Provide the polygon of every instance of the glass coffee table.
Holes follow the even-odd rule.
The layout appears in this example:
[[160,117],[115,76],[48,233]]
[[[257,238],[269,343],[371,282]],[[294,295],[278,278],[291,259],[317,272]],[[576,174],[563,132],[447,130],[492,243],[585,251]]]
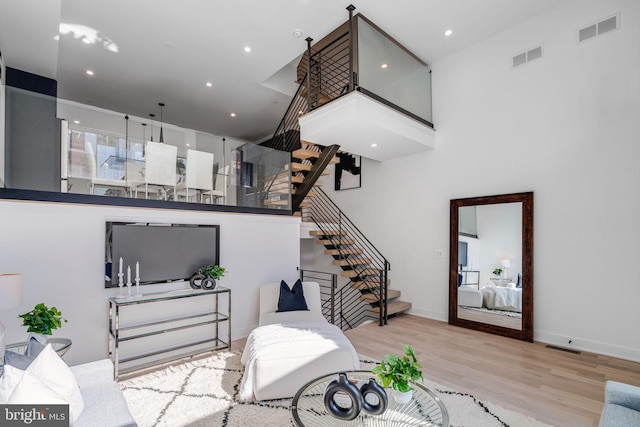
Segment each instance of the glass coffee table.
[[[338,377],[337,373],[315,379],[302,387],[293,398],[292,407],[292,414],[297,427],[366,426],[404,427],[413,426],[428,426],[449,427],[449,419],[447,410],[439,398],[429,389],[418,383],[412,384],[414,389],[412,399],[405,405],[396,403],[387,388],[388,406],[385,412],[380,415],[371,415],[362,411],[358,417],[350,421],[344,421],[333,417],[324,406],[324,392],[328,384]],[[348,379],[360,386],[376,376],[368,371],[346,372]]]
[[[61,357],[69,350],[72,344],[71,339],[65,338],[47,338],[47,344],[51,344],[54,351]],[[25,354],[27,349],[27,342],[22,342],[20,343],[10,344],[6,346],[6,350],[13,351],[14,353]]]

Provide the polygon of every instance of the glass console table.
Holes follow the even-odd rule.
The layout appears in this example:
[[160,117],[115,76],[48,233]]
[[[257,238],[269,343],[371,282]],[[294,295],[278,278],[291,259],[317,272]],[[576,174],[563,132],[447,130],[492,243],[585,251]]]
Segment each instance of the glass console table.
[[[114,379],[118,379],[120,374],[138,370],[202,353],[229,348],[231,340],[231,290],[217,285],[215,289],[186,289],[128,297],[114,297],[109,299],[109,355],[114,365]],[[185,312],[176,313],[174,301],[185,299],[210,297],[211,302],[203,301],[207,308],[192,308],[198,305],[196,301],[185,305]],[[132,345],[134,341],[146,345],[143,349],[133,347],[124,356],[122,352],[122,344],[128,342]],[[134,319],[123,325],[122,316],[124,311]],[[222,336],[221,325],[226,326],[226,333]],[[171,302],[172,306],[162,305],[161,302]],[[226,303],[220,300],[220,296],[225,297]]]

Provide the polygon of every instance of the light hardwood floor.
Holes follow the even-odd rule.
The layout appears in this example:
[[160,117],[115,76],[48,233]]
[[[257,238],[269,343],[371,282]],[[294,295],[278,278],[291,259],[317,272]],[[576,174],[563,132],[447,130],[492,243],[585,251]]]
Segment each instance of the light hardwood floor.
[[609,379],[640,385],[640,364],[611,357],[588,353],[574,354],[564,351],[545,347],[543,343],[529,343],[453,326],[441,322],[409,315],[401,315],[389,320],[389,325],[380,328],[376,322],[345,332],[359,353],[379,359],[388,353],[401,353],[405,343],[412,345],[424,367],[424,375],[431,380],[459,391],[471,393],[478,398],[533,417],[543,422],[560,427],[585,426],[597,426],[604,399],[604,382]]

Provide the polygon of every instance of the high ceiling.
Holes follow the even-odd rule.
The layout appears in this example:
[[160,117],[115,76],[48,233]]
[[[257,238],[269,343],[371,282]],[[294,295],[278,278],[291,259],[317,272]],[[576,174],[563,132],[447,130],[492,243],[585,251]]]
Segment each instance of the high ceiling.
[[[320,39],[348,18],[345,2],[334,0],[106,0],[0,0],[0,46],[6,66],[57,79],[59,97],[145,118],[152,112],[159,116],[158,102],[165,102],[164,121],[173,124],[206,132],[253,141],[269,136],[276,128],[295,91],[295,70],[291,65],[306,49],[305,37]],[[363,14],[428,64],[459,51],[492,35],[558,5],[560,0],[362,0],[353,2],[357,13]],[[453,36],[443,37],[445,29],[453,30]],[[294,37],[294,30],[301,30],[301,37]],[[93,70],[94,76],[87,75],[85,70]],[[98,32],[87,34],[87,27]],[[250,54],[243,50],[250,45]]]

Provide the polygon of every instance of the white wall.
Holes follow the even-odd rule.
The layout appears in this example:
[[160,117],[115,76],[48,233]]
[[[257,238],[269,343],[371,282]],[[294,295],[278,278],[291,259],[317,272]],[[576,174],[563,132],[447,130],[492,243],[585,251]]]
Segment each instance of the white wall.
[[507,270],[507,277],[516,282],[518,273],[522,273],[522,203],[506,203],[508,204],[487,205],[477,206],[477,213],[479,253],[479,267],[481,279],[481,285],[491,284],[489,278],[494,277],[493,271],[500,266],[501,259],[510,259],[510,266]]
[[[434,120],[437,132],[437,148],[430,152],[380,163],[363,159],[362,188],[332,193],[331,197],[391,262],[392,287],[402,291],[404,300],[413,302],[413,313],[446,321],[448,306],[449,199],[529,191],[534,191],[534,339],[640,361],[640,309],[640,276],[630,272],[640,258],[640,166],[640,2],[620,0],[583,0],[564,3],[555,9],[433,64]],[[621,29],[581,44],[575,42],[577,29],[621,11]],[[511,56],[543,42],[545,57],[513,70],[509,67]],[[435,256],[438,249],[444,249],[444,257]]]
[[[19,309],[0,311],[0,320],[7,327],[7,343],[25,341],[26,331],[17,316],[32,309],[39,302],[58,307],[68,321],[61,329],[54,331],[54,336],[69,337],[73,342],[72,350],[64,357],[70,365],[107,357],[107,340],[108,298],[117,295],[118,289],[105,289],[103,280],[104,258],[105,220],[220,224],[220,262],[228,271],[218,283],[232,290],[232,339],[244,338],[257,325],[258,307],[258,287],[264,283],[296,279],[299,261],[300,245],[300,219],[288,216],[239,214],[80,205],[73,204],[10,201],[0,201],[0,272],[22,272],[23,288],[23,304]],[[188,287],[188,283],[180,283],[141,286],[142,293]]]

